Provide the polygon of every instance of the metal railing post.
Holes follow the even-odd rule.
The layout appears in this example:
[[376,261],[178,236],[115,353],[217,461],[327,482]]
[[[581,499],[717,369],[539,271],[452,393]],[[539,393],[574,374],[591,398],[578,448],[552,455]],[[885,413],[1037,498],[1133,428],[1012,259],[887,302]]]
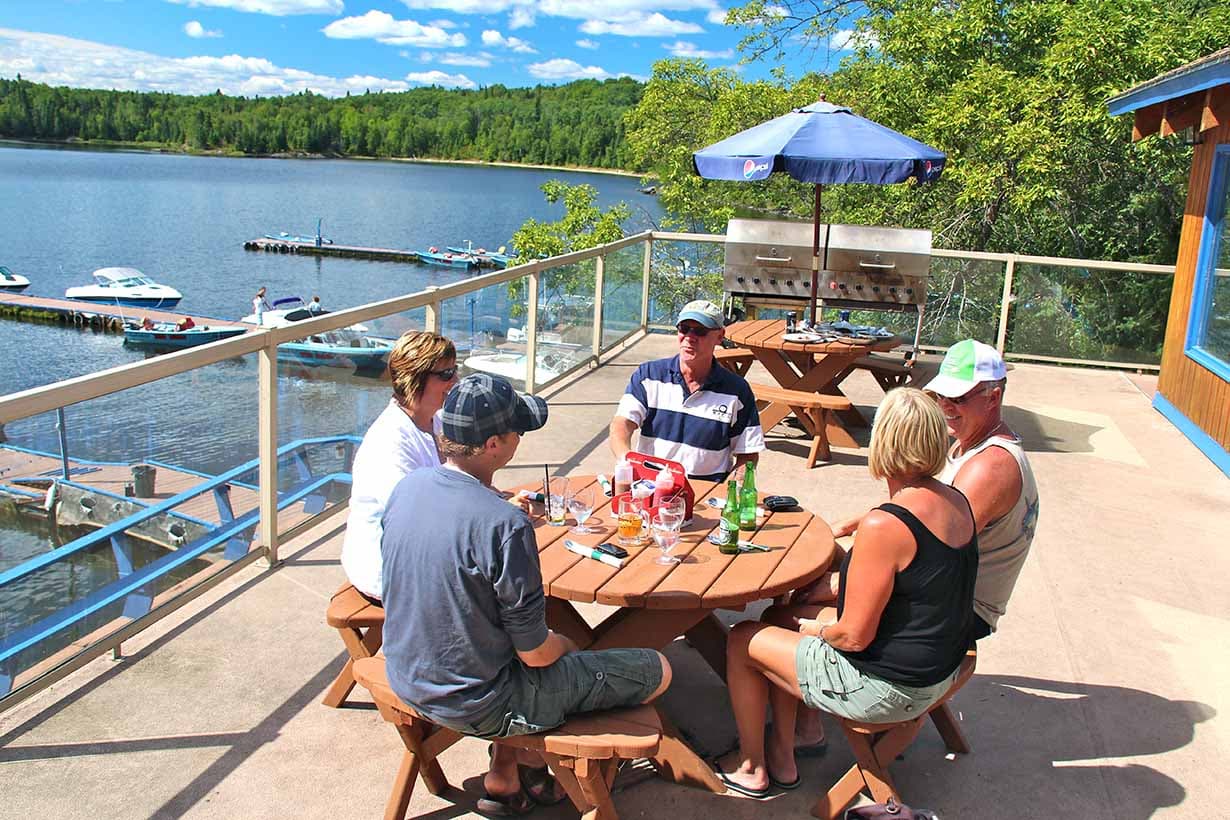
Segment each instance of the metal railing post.
[[[441,320],[442,314],[442,301],[437,299],[425,305],[425,331],[433,333],[440,333]],[[439,286],[430,286],[424,289],[427,291],[435,291],[439,290]]]
[[1009,255],[1006,261],[1004,284],[1001,299],[1001,309],[997,337],[996,348],[1002,357],[1005,352],[1009,314],[1011,305],[1016,255]]
[[605,275],[605,255],[595,258],[595,281],[592,347],[592,354],[595,364],[599,361],[602,350],[603,326],[602,328],[604,283]]
[[270,567],[278,565],[278,478],[277,429],[278,425],[277,394],[277,363],[278,349],[276,344],[266,344],[258,353],[259,396],[258,415],[258,453],[259,457],[258,478],[260,523],[260,534],[265,555]]
[[529,274],[527,292],[527,314],[525,330],[526,334],[526,364],[525,391],[530,394],[536,389],[536,380],[537,334],[538,328],[538,305],[540,278],[539,270],[534,270]]
[[65,410],[61,407],[56,409],[57,417],[57,426],[62,466],[62,478],[67,481],[70,477],[70,469],[68,455],[68,448],[66,426]]
[[652,260],[653,238],[646,238],[643,265],[643,272],[640,326],[642,332],[647,332],[648,326],[650,283]]

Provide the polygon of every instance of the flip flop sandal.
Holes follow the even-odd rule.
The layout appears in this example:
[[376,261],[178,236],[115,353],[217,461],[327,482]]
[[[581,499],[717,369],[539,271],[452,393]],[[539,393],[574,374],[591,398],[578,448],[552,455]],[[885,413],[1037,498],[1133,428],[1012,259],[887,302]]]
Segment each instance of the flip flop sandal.
[[801,776],[797,776],[793,781],[782,781],[776,778],[770,773],[769,777],[771,785],[783,790],[793,790],[799,787],[801,783]]
[[477,801],[476,808],[480,813],[491,816],[521,816],[530,812],[535,806],[523,789],[514,794],[503,796],[497,796],[487,793]]
[[535,767],[519,764],[518,769],[519,778],[523,789],[530,799],[539,805],[548,806],[556,805],[567,799],[567,795],[550,772],[548,767]]
[[762,799],[767,798],[770,794],[770,787],[766,787],[761,789],[754,789],[742,785],[732,779],[724,772],[718,771],[717,774],[719,778],[728,789],[739,794],[756,799]]

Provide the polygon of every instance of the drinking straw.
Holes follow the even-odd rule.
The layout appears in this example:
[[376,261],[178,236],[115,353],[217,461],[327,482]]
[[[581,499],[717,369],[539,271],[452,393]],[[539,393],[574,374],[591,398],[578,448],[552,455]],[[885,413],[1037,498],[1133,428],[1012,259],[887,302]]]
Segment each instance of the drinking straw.
[[548,519],[551,514],[551,498],[549,480],[550,482],[549,469],[548,464],[544,463],[544,500]]

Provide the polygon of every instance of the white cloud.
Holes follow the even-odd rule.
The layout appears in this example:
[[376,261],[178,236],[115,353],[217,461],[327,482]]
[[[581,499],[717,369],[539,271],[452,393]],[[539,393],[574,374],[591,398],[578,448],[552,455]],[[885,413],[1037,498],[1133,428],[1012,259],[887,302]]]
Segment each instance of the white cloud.
[[475,89],[478,85],[464,74],[452,75],[436,70],[426,72],[410,73],[406,75],[406,80],[412,83],[422,85],[434,85],[449,88]]
[[440,9],[460,14],[493,14],[501,12],[516,4],[510,0],[402,0],[403,4],[411,10]]
[[457,66],[480,67],[488,67],[492,65],[493,59],[493,55],[486,52],[479,52],[474,54],[470,54],[454,52],[449,52],[439,55],[438,62],[448,65]]
[[509,28],[513,30],[535,26],[536,16],[532,8],[524,6],[518,6],[511,11],[508,18]]
[[601,45],[596,41],[588,39],[576,40],[575,44],[580,48],[592,50],[597,50]]
[[836,51],[851,51],[865,45],[873,49],[878,47],[878,39],[873,31],[860,32],[855,30],[840,29],[831,34],[829,40],[830,48]]
[[452,20],[444,18],[441,18],[436,20],[430,21],[428,25],[444,29],[454,29],[458,27],[458,24]]
[[348,17],[332,22],[322,30],[326,37],[337,39],[373,39],[389,45],[406,45],[425,48],[454,48],[463,47],[468,43],[465,35],[460,33],[450,34],[437,26],[423,25],[413,20],[397,20],[385,12],[373,10],[359,17]]
[[656,12],[647,16],[640,13],[630,14],[620,19],[610,20],[587,20],[579,27],[582,32],[593,35],[610,34],[635,37],[670,36],[703,32],[703,28],[696,24],[666,17]]
[[717,59],[731,59],[734,55],[733,49],[727,49],[719,51],[704,50],[697,48],[695,44],[684,41],[676,41],[669,44],[664,44],[663,48],[669,50],[672,56],[684,58]]
[[555,81],[582,79],[597,79],[602,80],[611,78],[615,76],[598,66],[584,66],[570,59],[557,58],[538,63],[530,64],[527,68],[530,74],[539,79]]
[[724,25],[726,20],[727,10],[719,7],[709,11],[706,17],[707,22],[716,25]]
[[538,52],[528,42],[516,37],[506,37],[499,30],[483,30],[481,37],[483,44],[489,47],[503,47],[518,53],[534,54]]
[[183,30],[187,36],[197,39],[202,38],[217,38],[222,36],[222,32],[217,30],[206,30],[199,21],[192,20],[183,26]]
[[275,65],[267,59],[243,56],[170,58],[146,52],[61,36],[0,28],[0,76],[14,76],[19,71],[25,79],[55,86],[161,92],[200,95],[222,90],[224,94],[250,96],[276,96],[308,91],[336,97],[368,90],[404,91],[410,87],[407,82],[366,75],[337,78]]
[[172,3],[194,7],[202,6],[231,9],[243,12],[259,13],[277,16],[283,16],[305,14],[322,14],[337,15],[342,13],[344,6],[343,0],[167,0]]

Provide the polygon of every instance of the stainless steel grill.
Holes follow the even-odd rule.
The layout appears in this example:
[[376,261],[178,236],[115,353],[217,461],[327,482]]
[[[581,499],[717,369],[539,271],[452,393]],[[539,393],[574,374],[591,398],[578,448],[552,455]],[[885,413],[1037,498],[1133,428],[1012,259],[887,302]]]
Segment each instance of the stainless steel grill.
[[[885,310],[918,313],[915,348],[926,302],[931,250],[931,231],[922,230],[831,224],[820,224],[816,299],[819,305],[859,310]],[[725,252],[724,286],[729,295],[740,297],[752,308],[779,308],[802,311],[810,310],[814,228],[813,223],[733,218],[728,225]]]

